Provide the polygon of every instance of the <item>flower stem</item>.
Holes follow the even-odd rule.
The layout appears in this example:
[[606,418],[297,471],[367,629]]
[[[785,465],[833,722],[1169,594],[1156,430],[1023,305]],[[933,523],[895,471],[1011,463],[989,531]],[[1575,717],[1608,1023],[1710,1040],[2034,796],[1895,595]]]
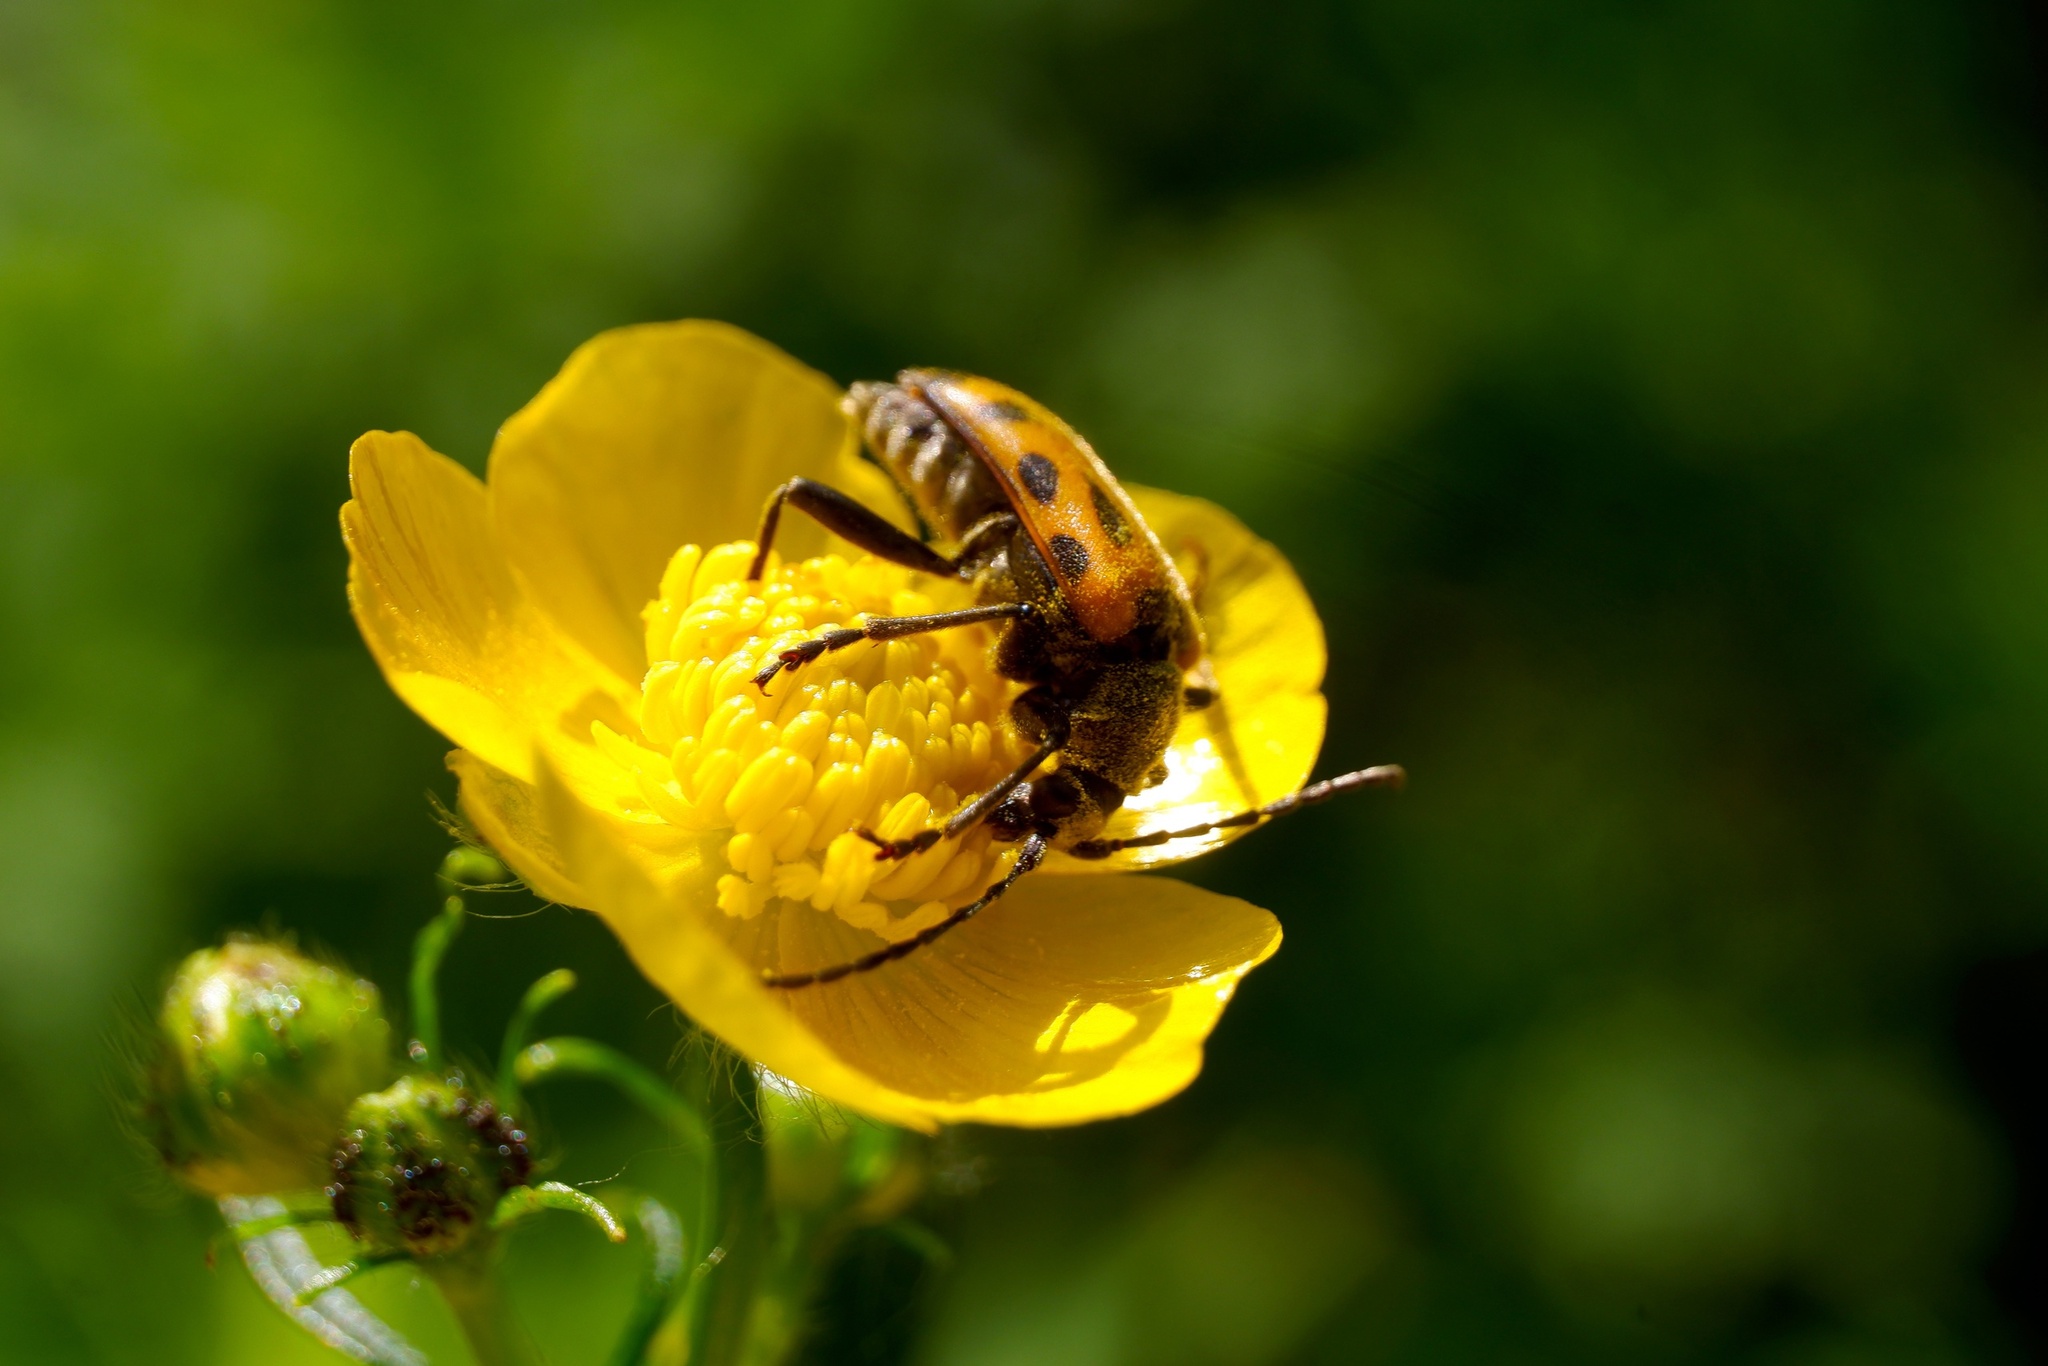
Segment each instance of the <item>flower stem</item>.
[[779,1366],[798,1346],[804,1325],[805,1312],[814,1292],[817,1276],[837,1241],[817,1220],[785,1214],[775,1237],[772,1262],[761,1275],[751,1320],[746,1366]]
[[409,985],[413,1018],[414,1045],[413,1060],[427,1066],[434,1066],[442,1062],[438,981],[439,968],[449,946],[462,927],[465,905],[460,897],[451,895],[445,899],[442,911],[422,929],[416,937]]
[[501,1045],[499,1069],[495,1079],[498,1100],[502,1109],[516,1115],[523,1114],[522,1078],[519,1074],[518,1063],[534,1023],[547,1007],[576,987],[576,975],[568,969],[558,969],[543,976],[530,987],[507,1023]]
[[509,1074],[525,1085],[564,1076],[590,1078],[605,1081],[670,1129],[677,1139],[709,1164],[709,1125],[698,1109],[659,1078],[617,1050],[596,1041],[572,1036],[558,1036],[527,1046],[515,1053]]
[[706,1097],[712,1152],[704,1203],[708,1238],[700,1239],[698,1247],[715,1246],[714,1252],[699,1263],[700,1283],[692,1288],[690,1309],[691,1347],[687,1360],[694,1366],[748,1366],[757,1359],[750,1349],[759,1292],[774,1247],[766,1209],[766,1160],[760,1129],[755,1077],[749,1064],[732,1054],[716,1053],[699,1061],[701,1088],[691,1088]]
[[467,1257],[429,1265],[427,1270],[456,1319],[468,1343],[476,1366],[542,1366],[540,1355],[522,1327],[514,1319],[500,1283],[486,1257]]

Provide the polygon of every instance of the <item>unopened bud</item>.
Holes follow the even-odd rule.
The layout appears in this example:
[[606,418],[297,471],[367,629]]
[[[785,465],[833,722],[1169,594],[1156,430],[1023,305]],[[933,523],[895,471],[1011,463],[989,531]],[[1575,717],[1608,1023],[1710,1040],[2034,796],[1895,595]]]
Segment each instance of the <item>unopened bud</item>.
[[489,1100],[477,1097],[456,1080],[409,1076],[381,1092],[360,1097],[348,1112],[345,1137],[332,1159],[332,1184],[327,1188],[336,1217],[375,1253],[402,1253],[417,1257],[441,1256],[456,1251],[488,1224],[501,1195],[530,1181],[533,1165],[527,1135]]
[[498,858],[483,849],[468,845],[458,845],[446,855],[440,869],[440,878],[459,887],[495,887],[513,882],[514,876]]
[[193,953],[179,968],[163,1002],[142,1099],[143,1123],[168,1168],[187,1185],[210,1196],[261,1194],[319,1186],[344,1114],[358,1094],[385,1085],[391,1077],[390,1034],[374,984],[275,943],[233,939],[222,947]]

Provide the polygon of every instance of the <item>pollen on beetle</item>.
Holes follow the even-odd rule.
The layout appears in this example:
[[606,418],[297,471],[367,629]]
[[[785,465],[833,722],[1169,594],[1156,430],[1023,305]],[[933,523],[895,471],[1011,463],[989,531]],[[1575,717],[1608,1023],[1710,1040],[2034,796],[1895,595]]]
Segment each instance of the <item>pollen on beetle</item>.
[[930,613],[945,607],[914,587],[911,572],[866,556],[850,562],[837,554],[770,567],[760,582],[744,580],[755,546],[733,542],[706,550],[690,544],[675,553],[644,616],[649,664],[632,737],[596,722],[592,731],[601,750],[630,774],[646,808],[628,814],[702,837],[723,859],[716,904],[733,921],[751,921],[778,904],[785,915],[803,908],[893,941],[916,933],[982,892],[1016,855],[981,829],[901,861],[881,861],[859,830],[898,839],[938,823],[1017,764],[1025,752],[1004,717],[1015,687],[988,668],[989,628],[972,626],[890,641],[860,643],[776,676],[764,692],[753,680],[783,649],[868,616]]

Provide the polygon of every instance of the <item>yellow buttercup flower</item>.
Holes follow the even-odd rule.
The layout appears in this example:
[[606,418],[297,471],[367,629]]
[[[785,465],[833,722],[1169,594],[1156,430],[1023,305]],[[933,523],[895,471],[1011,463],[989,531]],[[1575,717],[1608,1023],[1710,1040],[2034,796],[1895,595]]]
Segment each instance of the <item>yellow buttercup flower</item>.
[[[1202,1045],[1240,978],[1277,948],[1280,927],[1263,909],[1162,877],[1113,875],[1202,853],[1242,829],[1080,861],[1056,853],[981,917],[886,967],[795,991],[765,987],[761,975],[828,968],[917,933],[976,897],[1014,862],[1017,850],[979,830],[899,862],[878,862],[856,827],[898,837],[939,822],[1026,753],[1004,718],[1017,687],[989,669],[990,628],[973,626],[847,649],[756,688],[752,676],[782,648],[857,618],[968,606],[968,589],[864,556],[800,519],[787,519],[767,575],[747,582],[751,535],[768,491],[798,474],[836,485],[908,527],[903,501],[879,469],[861,459],[835,385],[758,339],[723,324],[684,321],[601,334],[498,434],[486,485],[409,434],[369,433],[354,445],[343,531],[351,553],[350,598],[364,637],[398,695],[452,741],[464,812],[537,892],[605,918],[645,972],[698,1022],[777,1074],[867,1114],[926,1129],[950,1120],[1050,1126],[1130,1113],[1173,1095],[1199,1072]],[[1132,497],[1197,591],[1222,701],[1182,720],[1162,784],[1135,796],[1104,833],[1116,837],[1190,825],[1282,797],[1304,781],[1322,740],[1321,626],[1285,559],[1221,510],[1192,498],[1132,487]]]
[[932,612],[932,598],[905,586],[906,572],[868,557],[851,564],[835,554],[772,570],[761,584],[742,580],[755,546],[740,541],[704,553],[694,544],[679,551],[663,577],[661,596],[646,609],[648,660],[635,740],[594,722],[596,742],[634,780],[651,816],[673,828],[727,836],[716,902],[729,917],[753,920],[776,899],[802,903],[883,938],[899,939],[934,923],[999,877],[1008,859],[983,828],[899,862],[880,862],[856,825],[893,839],[913,834],[1006,774],[1025,754],[1001,719],[1010,686],[988,669],[985,628],[934,633],[822,658],[767,694],[751,680],[775,653],[863,614],[896,615]]

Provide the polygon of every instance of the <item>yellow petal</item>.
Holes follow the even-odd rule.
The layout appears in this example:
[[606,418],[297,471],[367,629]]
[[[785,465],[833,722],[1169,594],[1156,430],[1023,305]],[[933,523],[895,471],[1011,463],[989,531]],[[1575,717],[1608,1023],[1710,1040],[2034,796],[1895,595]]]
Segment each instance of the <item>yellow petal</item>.
[[[827,985],[786,992],[788,1010],[878,1087],[923,1104],[933,1119],[1038,1126],[1078,1123],[1141,1111],[1176,1094],[1199,1074],[1204,1043],[1242,976],[1279,947],[1278,921],[1258,907],[1169,879],[1128,875],[1087,879],[1026,879],[976,919],[896,964]],[[785,967],[812,967],[837,958],[808,956]]]
[[589,908],[590,894],[572,879],[543,817],[538,789],[460,750],[447,755],[448,768],[458,776],[461,809],[487,844],[511,866],[537,895],[570,907]]
[[[1104,832],[1112,838],[1195,825],[1271,801],[1297,789],[1307,779],[1321,747],[1327,711],[1320,687],[1327,659],[1324,636],[1311,600],[1283,555],[1228,513],[1203,499],[1131,485],[1128,492],[1189,581],[1207,632],[1209,656],[1219,686],[1216,704],[1185,716],[1167,757],[1168,781],[1131,798]],[[1080,861],[1056,854],[1047,860],[1047,871],[1078,873],[1170,864],[1200,854],[1246,832],[1241,828],[1145,849],[1123,851],[1104,861]]]
[[497,547],[483,486],[464,469],[408,433],[371,432],[351,449],[350,475],[354,498],[341,509],[342,532],[351,556],[350,601],[361,632],[395,692],[444,735],[502,770],[531,780],[536,739],[575,709],[608,714],[617,710],[612,681],[604,670],[556,630],[519,588]]
[[[839,408],[840,387],[771,345],[727,324],[694,320],[624,328],[599,335],[576,350],[558,375],[501,429],[489,461],[493,514],[514,570],[550,617],[621,678],[637,684],[647,665],[641,611],[658,592],[663,568],[682,544],[710,545],[753,537],[766,495],[794,475],[833,483],[908,526],[907,511],[878,469],[856,458],[855,435]],[[787,557],[819,552],[827,538],[807,517],[786,516],[776,545]]]
[[[553,774],[544,774],[538,801],[552,846],[560,853],[564,875],[583,891],[587,905],[606,920],[644,972],[700,1024],[758,1063],[837,1100],[867,1093],[867,1080],[845,1064],[780,1005],[707,923],[707,908],[715,905],[718,868],[705,865],[693,886],[684,878],[662,890],[637,866],[595,816]],[[875,1117],[930,1131],[937,1126],[919,1107],[871,1097],[862,1109]],[[503,851],[524,877],[516,851]]]
[[[1106,878],[1050,883],[1028,878],[980,918],[899,963],[821,987],[776,992],[760,986],[757,971],[713,927],[717,866],[658,888],[600,820],[551,774],[543,774],[539,807],[563,873],[611,925],[641,968],[699,1023],[760,1064],[828,1098],[873,1116],[929,1130],[941,1122],[968,1121],[1034,1126],[1071,1124],[1138,1111],[1177,1093],[1199,1072],[1204,1041],[1242,975],[1273,952],[1280,940],[1278,922],[1257,907],[1162,878]],[[857,930],[800,909],[783,926],[794,953],[831,953],[830,959],[779,962],[785,970],[836,961]],[[765,917],[725,925],[759,927]]]
[[[460,783],[459,806],[480,835],[540,896],[567,906],[594,910],[597,896],[578,881],[554,835],[539,788],[460,750],[446,759]],[[585,819],[605,827],[609,840],[658,888],[696,888],[707,865],[721,872],[725,862],[718,854],[724,835],[680,831],[662,823],[622,813],[621,804],[603,785],[602,762],[593,762],[594,748],[553,744],[544,748],[546,770],[585,814]],[[596,776],[575,771],[588,767]]]

